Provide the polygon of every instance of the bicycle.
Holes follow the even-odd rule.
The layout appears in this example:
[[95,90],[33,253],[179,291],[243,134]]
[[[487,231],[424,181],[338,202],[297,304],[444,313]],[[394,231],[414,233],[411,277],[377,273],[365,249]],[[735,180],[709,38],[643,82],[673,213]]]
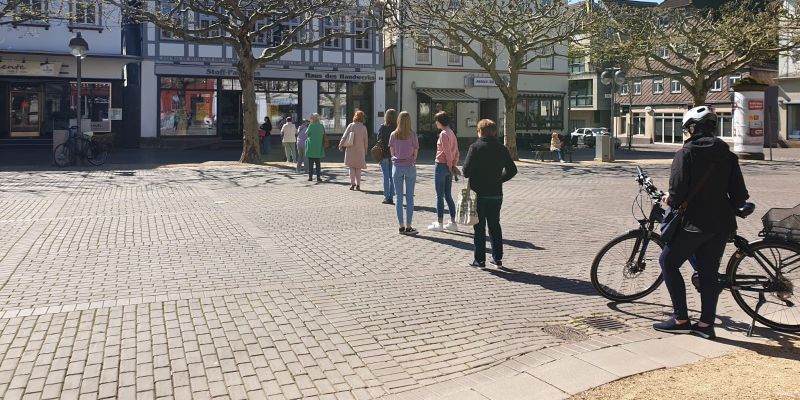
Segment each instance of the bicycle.
[[[736,250],[727,262],[725,273],[720,275],[720,290],[729,289],[738,306],[753,319],[747,334],[751,335],[756,321],[778,331],[791,332],[800,332],[800,310],[794,306],[800,293],[795,293],[795,283],[800,281],[800,205],[792,209],[771,209],[762,219],[765,228],[759,233],[761,239],[750,241],[734,233],[727,242],[735,244]],[[656,188],[650,177],[637,166],[637,182],[640,188],[632,208],[640,226],[612,240],[601,249],[593,261],[591,269],[591,281],[593,286],[603,297],[616,302],[630,302],[644,297],[656,290],[663,280],[659,263],[659,256],[665,244],[659,234],[654,231],[655,225],[663,221],[664,211],[660,201],[665,194]],[[737,211],[737,217],[745,218],[755,210],[755,204],[747,203],[745,207]],[[649,216],[644,216],[643,199],[645,195],[650,199],[652,206]],[[638,218],[634,211],[637,204],[644,218]],[[699,290],[697,279],[692,279],[692,283]]]
[[59,167],[65,167],[71,165],[76,164],[78,160],[85,160],[90,164],[94,166],[101,166],[107,159],[109,154],[111,134],[104,135],[102,140],[90,133],[86,133],[78,136],[77,127],[71,127],[68,136],[67,141],[58,145],[54,150],[53,155],[54,163]]

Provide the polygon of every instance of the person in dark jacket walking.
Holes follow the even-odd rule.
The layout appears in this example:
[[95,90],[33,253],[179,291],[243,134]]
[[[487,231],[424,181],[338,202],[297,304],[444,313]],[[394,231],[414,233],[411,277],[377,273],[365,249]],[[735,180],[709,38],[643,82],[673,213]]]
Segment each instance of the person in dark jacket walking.
[[384,197],[383,204],[394,204],[394,198],[395,192],[392,175],[392,156],[390,152],[389,143],[391,135],[397,128],[397,111],[393,109],[389,109],[385,111],[384,119],[384,123],[379,129],[377,136],[377,140],[381,143],[382,147],[383,158],[379,163],[381,168],[383,179],[383,193]]
[[[672,333],[690,333],[706,338],[715,338],[714,326],[718,296],[718,269],[728,238],[736,229],[735,211],[744,205],[749,196],[737,158],[725,142],[714,136],[717,131],[717,116],[710,106],[700,106],[687,111],[683,118],[683,130],[690,136],[674,157],[671,169],[669,192],[662,200],[672,208],[685,208],[682,228],[664,248],[660,257],[662,273],[673,304],[674,316],[669,320],[654,324],[655,330]],[[693,254],[696,260],[700,282],[701,302],[701,315],[698,322],[691,324],[688,314],[684,280],[679,269]]]
[[464,176],[469,179],[469,186],[477,195],[477,210],[479,222],[474,227],[474,259],[470,266],[481,268],[485,268],[486,246],[486,232],[487,224],[491,240],[492,252],[491,263],[497,266],[502,266],[503,249],[502,244],[502,232],[500,224],[500,213],[503,199],[502,184],[517,175],[517,168],[507,148],[497,140],[497,125],[491,119],[482,119],[477,125],[479,139],[469,147],[462,172]]

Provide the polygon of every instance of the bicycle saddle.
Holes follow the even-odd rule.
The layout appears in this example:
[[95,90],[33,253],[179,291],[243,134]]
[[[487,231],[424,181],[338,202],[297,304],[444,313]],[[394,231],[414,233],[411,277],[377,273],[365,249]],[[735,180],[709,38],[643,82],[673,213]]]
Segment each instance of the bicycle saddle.
[[755,211],[755,204],[750,202],[746,202],[744,206],[736,211],[736,215],[741,218],[745,218],[750,215]]

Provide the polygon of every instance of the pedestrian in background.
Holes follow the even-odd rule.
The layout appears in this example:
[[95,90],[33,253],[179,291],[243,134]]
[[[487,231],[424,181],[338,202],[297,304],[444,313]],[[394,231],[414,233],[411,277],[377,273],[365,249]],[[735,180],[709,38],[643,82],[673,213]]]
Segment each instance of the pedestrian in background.
[[297,156],[296,151],[297,129],[293,122],[290,116],[286,118],[286,123],[282,126],[281,130],[282,140],[283,145],[287,162],[292,162],[296,161]]
[[307,138],[305,142],[305,155],[308,159],[307,163],[308,181],[312,181],[314,168],[316,165],[316,176],[317,182],[321,182],[321,159],[325,157],[324,144],[324,128],[320,120],[320,115],[315,113],[310,116],[310,123],[306,131]]
[[[455,221],[455,214],[456,210],[454,201],[452,197],[452,192],[453,171],[457,166],[460,156],[457,139],[454,133],[450,127],[450,116],[444,111],[440,111],[434,117],[436,127],[441,130],[438,138],[435,162],[436,162],[434,176],[437,201],[436,207],[437,211],[437,220],[428,226],[428,229],[434,231],[442,231],[445,229],[454,231],[458,231],[458,227]],[[444,206],[446,200],[450,217],[450,222],[446,225],[443,224],[444,220]]]
[[392,155],[390,151],[389,142],[391,135],[397,128],[397,111],[393,109],[389,109],[385,111],[384,120],[384,124],[381,126],[377,135],[377,141],[381,143],[383,158],[380,163],[383,179],[383,193],[384,197],[383,204],[394,204],[393,200],[395,192],[394,188]]
[[[259,130],[260,130],[259,134],[262,138],[261,143],[261,151],[263,155],[267,155],[271,152],[270,134],[271,136],[272,125],[269,117],[268,116],[264,118],[264,122],[260,126]],[[261,135],[263,131],[263,136]]]
[[562,154],[563,143],[560,138],[559,134],[556,132],[552,132],[550,148],[551,152],[555,152],[557,156],[559,162],[563,163],[564,162]]
[[309,123],[309,120],[303,120],[301,125],[298,129],[298,133],[296,141],[297,154],[296,165],[296,171],[299,172],[303,171],[303,169],[307,167],[305,152],[305,145],[307,137],[307,131]]
[[[419,145],[417,135],[411,128],[411,120],[408,112],[403,111],[399,115],[399,119],[396,130],[391,133],[388,143],[391,155],[393,182],[397,196],[396,210],[399,227],[399,233],[410,235],[419,233],[412,225],[414,201],[414,193],[416,178],[416,160],[418,155]],[[405,222],[403,205],[405,198]]]
[[479,139],[470,146],[464,163],[463,176],[469,179],[469,186],[477,195],[477,204],[478,222],[474,227],[474,259],[470,266],[484,268],[486,252],[486,230],[488,225],[492,249],[492,256],[491,263],[497,266],[502,266],[503,250],[500,220],[500,214],[503,198],[502,184],[517,175],[517,168],[507,148],[497,140],[497,125],[491,119],[482,119],[477,126]]
[[[360,190],[361,176],[361,172],[366,166],[366,156],[368,149],[368,133],[365,124],[366,118],[364,112],[360,110],[355,112],[352,123],[348,125],[339,143],[339,150],[345,152],[344,163],[348,166],[351,185],[350,190]],[[348,139],[348,135],[352,135],[352,139]]]

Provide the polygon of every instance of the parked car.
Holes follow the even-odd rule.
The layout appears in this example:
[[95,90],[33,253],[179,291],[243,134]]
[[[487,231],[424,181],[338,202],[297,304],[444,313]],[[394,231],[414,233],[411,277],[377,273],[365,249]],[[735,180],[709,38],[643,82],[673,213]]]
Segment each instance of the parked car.
[[583,139],[588,136],[592,136],[598,134],[602,132],[604,128],[578,128],[570,133],[570,141],[574,147],[580,144],[585,144]]
[[[596,137],[606,135],[612,136],[613,134],[609,132],[601,132],[603,131],[592,134],[594,135],[587,135],[583,137],[583,142],[587,147],[594,148],[596,144]],[[616,149],[620,148],[622,144],[621,139],[617,137],[614,137],[614,145]]]

